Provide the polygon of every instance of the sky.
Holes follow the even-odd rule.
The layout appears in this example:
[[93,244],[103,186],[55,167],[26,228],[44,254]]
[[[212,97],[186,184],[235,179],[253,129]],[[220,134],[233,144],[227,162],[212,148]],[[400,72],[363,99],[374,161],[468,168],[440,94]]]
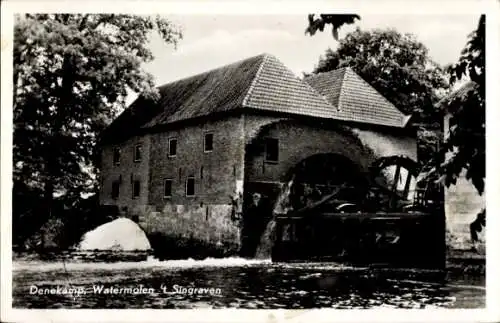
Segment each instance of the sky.
[[[299,76],[304,72],[311,72],[320,57],[327,48],[335,49],[337,45],[330,32],[330,28],[311,37],[304,33],[307,23],[307,15],[183,15],[164,16],[183,29],[183,38],[175,49],[173,45],[163,43],[159,36],[153,35],[150,44],[155,60],[145,65],[145,69],[156,77],[157,86],[185,77],[196,74],[255,55],[266,53],[274,55]],[[467,40],[467,35],[477,27],[478,15],[363,15],[361,20],[350,26],[343,26],[340,31],[341,38],[348,32],[360,27],[363,31],[379,28],[393,28],[402,33],[411,33],[429,49],[430,58],[443,65],[456,62]]]

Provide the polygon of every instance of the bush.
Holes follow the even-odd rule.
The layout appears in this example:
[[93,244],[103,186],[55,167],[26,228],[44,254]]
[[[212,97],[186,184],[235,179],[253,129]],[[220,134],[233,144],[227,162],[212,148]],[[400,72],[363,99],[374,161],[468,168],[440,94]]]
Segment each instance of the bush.
[[[41,253],[66,250],[71,249],[79,243],[84,233],[93,229],[98,226],[111,220],[110,218],[99,209],[98,199],[97,194],[86,199],[82,198],[71,203],[63,198],[55,199],[50,218],[44,219],[40,199],[33,198],[29,200],[35,204],[27,205],[32,208],[23,207],[20,199],[13,203],[19,203],[13,209],[13,250],[17,252],[26,250]],[[26,197],[22,200],[26,201],[29,197]]]

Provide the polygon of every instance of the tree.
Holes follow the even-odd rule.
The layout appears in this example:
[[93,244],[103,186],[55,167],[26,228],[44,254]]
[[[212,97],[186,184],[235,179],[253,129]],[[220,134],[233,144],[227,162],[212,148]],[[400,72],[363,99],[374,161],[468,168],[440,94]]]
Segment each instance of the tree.
[[313,14],[308,14],[308,21],[309,25],[306,29],[305,33],[313,36],[318,30],[322,32],[327,24],[332,25],[332,34],[335,40],[338,40],[338,31],[340,27],[346,24],[353,24],[357,20],[361,19],[359,15],[351,14],[320,14],[318,18]]
[[142,70],[142,63],[153,60],[152,52],[148,49],[148,37],[152,31],[157,31],[165,42],[175,44],[182,36],[180,31],[168,21],[160,17],[105,14],[31,14],[16,17],[14,32],[14,131],[13,143],[14,177],[15,188],[28,186],[43,192],[43,212],[46,218],[50,215],[54,195],[64,193],[79,196],[80,192],[94,189],[96,184],[94,168],[98,155],[95,150],[96,136],[110,121],[119,107],[123,107],[129,91],[140,92],[151,98],[157,98],[152,76]]
[[383,30],[363,31],[358,28],[353,32],[349,33],[339,43],[337,50],[328,49],[315,68],[314,73],[324,72],[349,66],[365,80],[403,112],[407,114],[413,114],[418,122],[425,121],[425,117],[434,115],[436,111],[434,105],[448,88],[448,84],[444,70],[430,59],[427,48],[410,34],[402,34],[392,29]]
[[340,40],[336,50],[328,49],[323,57],[321,57],[313,73],[327,72],[342,67],[350,67],[405,114],[411,114],[413,124],[417,125],[420,133],[419,148],[419,159],[424,162],[428,161],[436,150],[437,145],[441,137],[439,133],[442,117],[439,109],[434,106],[449,88],[446,71],[436,63],[432,61],[428,54],[428,49],[411,34],[402,34],[393,29],[381,30],[363,31],[358,28]]
[[462,51],[458,62],[450,67],[450,82],[470,80],[457,91],[442,101],[442,106],[446,113],[450,115],[449,124],[449,135],[438,156],[440,163],[435,170],[441,175],[441,180],[447,186],[454,184],[465,169],[466,178],[470,180],[480,194],[484,193],[485,163],[485,72],[485,16],[481,15],[477,29],[470,34],[466,46]]

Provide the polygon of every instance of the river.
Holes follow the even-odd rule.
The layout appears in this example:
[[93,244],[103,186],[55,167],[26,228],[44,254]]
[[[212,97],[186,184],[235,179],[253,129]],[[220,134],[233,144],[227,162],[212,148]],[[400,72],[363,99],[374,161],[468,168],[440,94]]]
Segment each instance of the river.
[[294,264],[272,263],[268,260],[250,260],[238,258],[159,261],[155,259],[139,262],[93,263],[28,261],[18,260],[13,261],[13,308],[143,308],[182,309],[203,308],[292,309],[320,308],[355,309],[384,307],[401,308],[480,308],[485,306],[485,277],[455,277],[443,272],[431,271],[372,269],[346,266],[339,264]]

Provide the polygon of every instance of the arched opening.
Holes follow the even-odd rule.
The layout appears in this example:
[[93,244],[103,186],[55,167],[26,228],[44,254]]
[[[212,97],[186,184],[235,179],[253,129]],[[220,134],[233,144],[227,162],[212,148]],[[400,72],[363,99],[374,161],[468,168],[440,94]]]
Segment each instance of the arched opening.
[[297,209],[307,206],[309,203],[318,201],[326,195],[330,194],[341,186],[345,188],[337,195],[337,199],[356,200],[362,197],[366,188],[366,178],[358,166],[347,157],[337,154],[326,153],[311,156],[300,162],[293,170],[294,182],[291,189],[290,200],[293,209]]
[[270,194],[264,195],[254,190],[243,213],[242,247],[242,255],[252,257],[255,253],[259,245],[264,243],[262,237],[269,228],[268,224],[274,215],[281,214],[305,208],[338,190],[337,199],[328,202],[340,204],[350,201],[361,201],[368,187],[368,177],[361,167],[345,156],[333,153],[321,153],[307,157],[286,172],[282,178],[286,179],[287,183],[281,185],[281,190],[270,199]]
[[368,182],[367,175],[358,165],[348,158],[342,155],[333,153],[322,153],[309,156],[290,169],[286,177],[288,181],[277,200],[275,208],[275,213],[285,213],[291,210],[298,210],[308,206],[337,191],[335,202],[342,204],[354,201],[359,201],[365,196]]

